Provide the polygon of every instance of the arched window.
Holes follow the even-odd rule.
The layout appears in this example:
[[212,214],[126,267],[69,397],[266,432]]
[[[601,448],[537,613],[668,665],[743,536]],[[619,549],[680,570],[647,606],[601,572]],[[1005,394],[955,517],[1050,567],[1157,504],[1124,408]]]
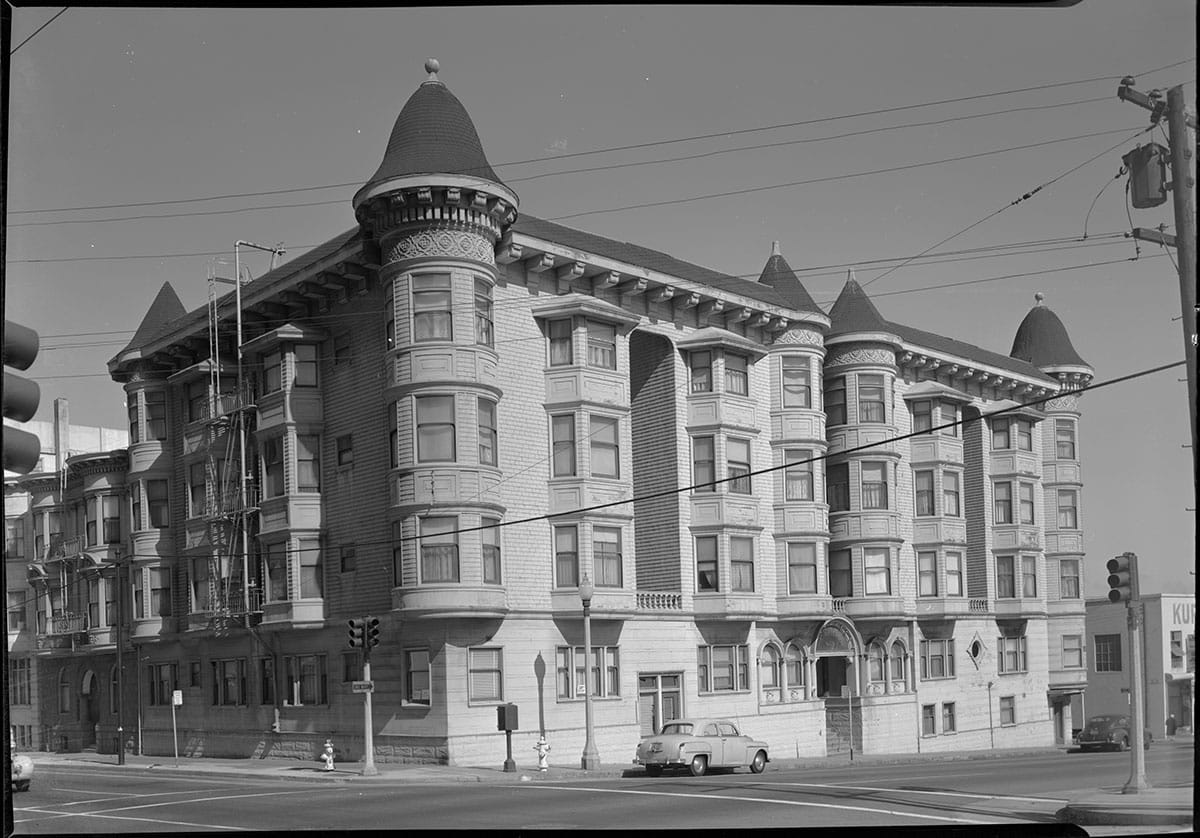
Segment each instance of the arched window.
[[68,713],[70,708],[70,695],[71,691],[67,668],[63,666],[60,670],[58,681],[58,713]]
[[804,675],[803,659],[798,647],[794,644],[790,644],[785,648],[784,659],[784,667],[786,679],[786,683],[790,690],[789,697],[796,700],[803,699]]
[[767,702],[777,702],[781,700],[782,673],[781,668],[781,657],[777,648],[773,645],[767,645],[762,650],[760,657],[760,685],[763,700]]
[[883,648],[877,643],[871,643],[868,649],[869,680],[872,682],[881,682],[885,680],[884,671],[884,659]]
[[892,644],[890,652],[890,676],[893,681],[905,681],[905,648],[901,642],[897,640]]

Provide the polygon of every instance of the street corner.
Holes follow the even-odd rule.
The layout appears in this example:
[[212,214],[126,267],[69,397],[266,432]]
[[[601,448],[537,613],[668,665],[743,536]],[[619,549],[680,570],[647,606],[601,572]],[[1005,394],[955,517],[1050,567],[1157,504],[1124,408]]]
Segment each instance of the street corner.
[[1059,822],[1088,826],[1182,826],[1191,827],[1194,821],[1193,798],[1193,786],[1184,786],[1148,789],[1135,794],[1125,794],[1119,786],[1083,792],[1070,798],[1071,802],[1056,812],[1056,817]]

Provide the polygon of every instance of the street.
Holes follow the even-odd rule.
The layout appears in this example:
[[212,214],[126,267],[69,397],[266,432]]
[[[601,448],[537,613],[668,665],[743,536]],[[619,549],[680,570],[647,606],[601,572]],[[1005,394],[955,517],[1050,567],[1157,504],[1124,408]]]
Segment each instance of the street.
[[[854,826],[911,828],[995,826],[1054,830],[1056,811],[1081,790],[1122,785],[1129,776],[1129,754],[1056,751],[1034,756],[879,765],[860,764],[818,769],[769,766],[763,775],[744,773],[647,778],[634,768],[623,776],[571,781],[532,780],[524,783],[498,774],[496,782],[404,783],[402,772],[383,780],[327,784],[265,779],[121,774],[110,766],[59,764],[41,766],[32,790],[14,799],[15,835],[26,835],[303,829],[332,830],[374,829],[403,823],[404,828],[506,830],[538,829],[775,828]],[[1159,743],[1146,755],[1147,776],[1155,786],[1188,785],[1193,780],[1193,748],[1176,743]],[[1106,834],[1104,828],[1088,828],[1089,834]],[[1170,828],[1142,828],[1167,833]]]

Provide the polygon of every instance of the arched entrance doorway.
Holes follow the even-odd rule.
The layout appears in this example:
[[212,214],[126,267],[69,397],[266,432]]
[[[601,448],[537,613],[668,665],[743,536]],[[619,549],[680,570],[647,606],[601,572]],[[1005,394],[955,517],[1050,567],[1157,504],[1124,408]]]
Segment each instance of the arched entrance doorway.
[[816,695],[825,701],[825,720],[826,754],[833,754],[862,749],[862,717],[859,703],[859,661],[861,657],[862,641],[852,624],[845,620],[835,618],[822,625],[814,643]]
[[93,671],[89,669],[84,673],[81,685],[81,698],[79,705],[81,728],[81,748],[87,748],[95,746],[97,741],[96,730],[100,716],[97,680]]

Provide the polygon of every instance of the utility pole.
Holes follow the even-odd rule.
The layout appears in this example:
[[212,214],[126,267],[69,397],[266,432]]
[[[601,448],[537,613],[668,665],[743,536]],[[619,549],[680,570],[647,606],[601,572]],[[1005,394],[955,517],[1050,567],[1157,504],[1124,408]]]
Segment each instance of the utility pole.
[[1187,114],[1182,85],[1169,88],[1164,106],[1160,90],[1152,90],[1148,95],[1134,89],[1135,80],[1128,76],[1123,78],[1118,89],[1118,98],[1138,105],[1151,112],[1151,125],[1157,125],[1165,113],[1168,125],[1175,231],[1174,242],[1167,236],[1154,236],[1143,230],[1133,230],[1133,236],[1176,246],[1185,352],[1194,484],[1200,486],[1200,469],[1198,465],[1197,390],[1196,226],[1194,193],[1195,179],[1191,171],[1194,143],[1192,135],[1197,126],[1195,114]]
[[125,765],[125,748],[123,727],[124,713],[124,679],[123,675],[124,657],[124,634],[123,627],[124,619],[122,599],[124,594],[121,571],[123,564],[120,547],[114,548],[115,567],[116,629],[117,685],[117,765]]

